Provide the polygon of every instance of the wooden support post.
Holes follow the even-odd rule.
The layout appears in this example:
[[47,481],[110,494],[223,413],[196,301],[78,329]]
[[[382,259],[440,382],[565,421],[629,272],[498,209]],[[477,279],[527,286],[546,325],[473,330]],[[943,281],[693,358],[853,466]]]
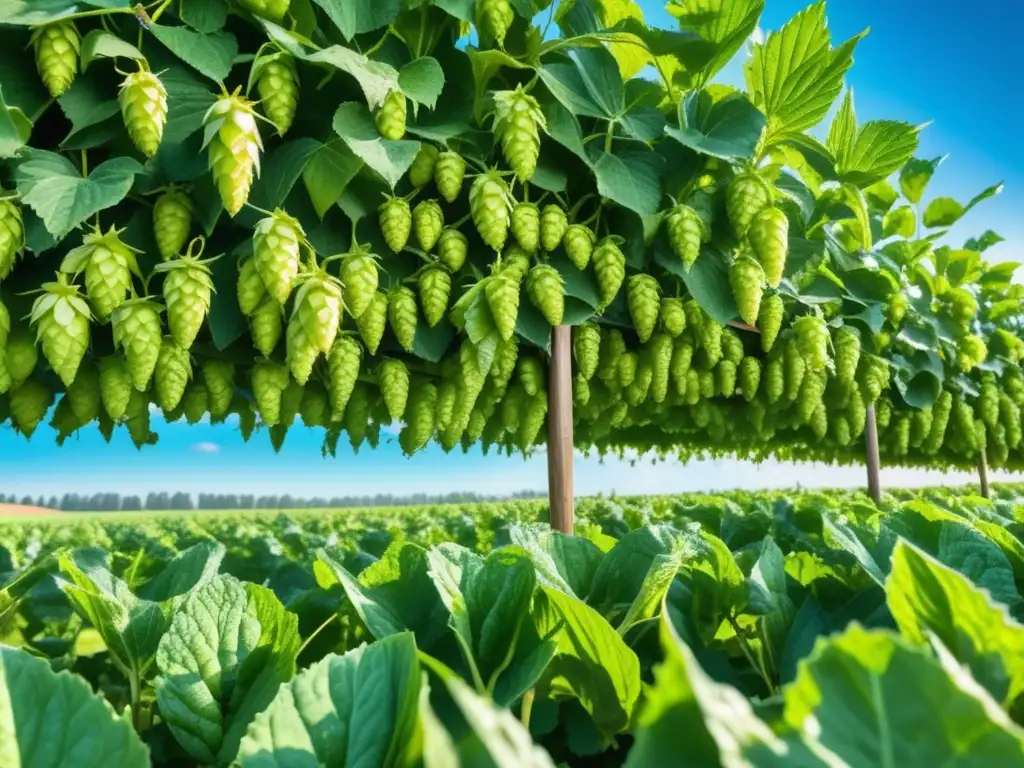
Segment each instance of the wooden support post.
[[982,447],[978,465],[981,491],[981,495],[986,499],[990,498],[990,488],[988,474],[988,468],[986,451]]
[[880,463],[877,427],[874,404],[867,406],[865,430],[867,477],[869,495],[876,505],[881,502]]
[[550,516],[551,528],[572,535],[574,528],[573,463],[574,454],[572,385],[571,380],[571,328],[562,324],[552,329],[551,355],[548,379],[548,444],[547,449]]

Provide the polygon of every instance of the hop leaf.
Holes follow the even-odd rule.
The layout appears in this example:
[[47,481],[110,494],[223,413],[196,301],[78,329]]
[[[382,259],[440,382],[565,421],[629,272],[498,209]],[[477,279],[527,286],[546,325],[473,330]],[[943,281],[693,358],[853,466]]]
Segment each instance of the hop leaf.
[[383,138],[394,141],[400,140],[405,136],[407,115],[407,102],[405,94],[399,90],[391,90],[377,109],[374,116],[375,124],[378,131]]
[[161,256],[164,260],[169,260],[180,254],[188,241],[191,230],[194,213],[194,207],[191,200],[186,193],[179,189],[171,189],[159,196],[154,204],[153,215],[154,236]]
[[210,168],[225,209],[232,216],[236,215],[246,202],[255,176],[260,173],[260,153],[263,147],[252,103],[237,94],[220,96],[209,109],[204,117],[205,144],[209,147]]
[[470,208],[473,221],[484,242],[496,252],[501,252],[507,239],[510,223],[511,200],[506,184],[494,170],[477,176],[470,189]]
[[38,28],[33,32],[31,40],[34,47],[37,70],[46,88],[52,97],[57,98],[67,91],[78,73],[78,59],[80,48],[80,38],[74,23],[70,21],[58,21]]
[[561,325],[564,317],[565,294],[563,278],[557,270],[549,265],[537,265],[529,272],[526,283],[527,291],[531,303],[539,309],[549,324],[553,326]]
[[454,203],[459,196],[461,192],[466,170],[465,160],[459,155],[452,151],[446,151],[440,154],[434,169],[434,181],[443,199],[450,203]]
[[167,118],[167,92],[157,75],[144,69],[127,76],[121,85],[118,98],[125,126],[135,146],[147,157],[153,157],[159,148]]
[[299,96],[299,80],[295,61],[291,54],[282,51],[267,57],[261,57],[254,66],[258,70],[257,89],[264,113],[277,129],[278,135],[284,136],[293,123],[297,108]]

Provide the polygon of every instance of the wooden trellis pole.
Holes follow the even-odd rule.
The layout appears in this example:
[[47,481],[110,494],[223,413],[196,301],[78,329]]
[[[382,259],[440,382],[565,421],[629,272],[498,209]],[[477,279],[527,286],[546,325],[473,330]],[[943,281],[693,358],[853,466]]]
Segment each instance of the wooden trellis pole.
[[571,328],[562,324],[552,329],[550,362],[548,380],[548,469],[550,524],[553,529],[569,534],[573,533],[574,525],[573,462],[574,454],[572,384],[571,379]]
[[868,493],[876,505],[881,502],[880,464],[877,425],[874,404],[867,406],[865,429],[866,455]]
[[986,499],[990,498],[990,489],[988,473],[988,468],[986,450],[982,448],[979,459],[978,467],[981,491],[981,495]]

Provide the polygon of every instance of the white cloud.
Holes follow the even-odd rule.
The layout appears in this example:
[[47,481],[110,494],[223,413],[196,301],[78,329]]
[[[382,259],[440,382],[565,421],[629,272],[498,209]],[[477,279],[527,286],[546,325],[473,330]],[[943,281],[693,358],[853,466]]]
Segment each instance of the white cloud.
[[759,26],[757,26],[750,36],[749,40],[753,44],[763,44],[765,37],[763,29]]
[[203,441],[194,444],[191,446],[191,450],[201,453],[206,453],[211,454],[221,452],[221,447],[218,443],[207,441]]

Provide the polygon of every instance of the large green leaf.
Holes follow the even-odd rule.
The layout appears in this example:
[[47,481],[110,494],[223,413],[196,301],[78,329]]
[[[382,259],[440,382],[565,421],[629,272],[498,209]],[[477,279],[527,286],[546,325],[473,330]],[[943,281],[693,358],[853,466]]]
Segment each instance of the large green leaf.
[[301,173],[304,185],[319,216],[323,218],[334,204],[338,202],[348,185],[356,176],[364,164],[343,139],[333,139],[319,147],[308,156]]
[[316,765],[361,765],[394,768],[417,763],[421,755],[422,735],[417,726],[422,674],[412,633],[401,633],[355,649],[341,656],[332,654],[300,673],[289,683],[282,686],[268,707],[256,717],[241,742],[237,759],[242,768],[259,768]]
[[915,643],[928,644],[931,635],[938,637],[950,652],[971,671],[975,679],[998,701],[1009,706],[1024,692],[1024,626],[1012,619],[1004,606],[993,602],[989,596],[962,574],[944,565],[905,540],[899,540],[892,556],[892,570],[886,583],[887,602],[902,634]]
[[333,127],[351,153],[380,175],[393,188],[409,168],[420,147],[420,142],[405,140],[393,141],[382,138],[376,129],[371,115],[364,105],[350,101],[338,107],[333,120]]
[[27,143],[32,131],[32,123],[19,108],[7,105],[4,100],[2,88],[0,90],[0,158],[10,158]]
[[906,163],[901,171],[899,181],[902,193],[911,203],[916,204],[920,202],[926,187],[938,166],[948,157],[944,155],[930,160],[922,160],[914,157]]
[[584,599],[589,595],[595,574],[603,558],[601,551],[590,540],[561,533],[544,524],[526,525],[516,524],[509,527],[510,542],[533,561],[539,583],[562,591],[572,596]]
[[445,81],[444,71],[438,61],[431,57],[420,57],[405,65],[399,72],[398,83],[404,93],[412,100],[431,109],[435,108],[444,87]]
[[202,541],[180,552],[164,565],[161,571],[137,590],[139,597],[156,602],[163,602],[184,595],[193,589],[210,581],[215,577],[226,552],[225,546],[221,542]]
[[36,658],[21,650],[0,646],[0,765],[16,768],[47,768],[64,765],[79,768],[104,768],[115,765],[121,768],[148,768],[150,763],[148,751],[133,730],[129,722],[116,716],[104,700],[96,696],[84,679],[65,671],[54,674],[47,659]]
[[335,45],[305,56],[306,60],[313,63],[324,64],[351,75],[357,82],[362,90],[370,109],[375,109],[382,104],[390,91],[399,90],[399,72],[386,63],[370,60],[365,56],[344,46]]
[[143,167],[131,157],[119,157],[106,161],[94,168],[85,179],[68,159],[55,153],[42,150],[32,149],[20,153],[24,160],[18,164],[15,175],[18,190],[23,200],[42,220],[48,232],[60,239],[94,214],[117,204],[127,195],[137,174],[142,173]]
[[783,649],[796,615],[796,608],[788,592],[784,553],[770,536],[762,541],[759,557],[752,570],[750,577],[752,581],[760,586],[769,597],[770,610],[758,618],[758,632],[766,668],[777,673],[781,670]]
[[205,764],[229,765],[251,720],[272,701],[280,685],[293,677],[300,642],[297,618],[286,611],[271,590],[223,574],[192,593],[175,614],[170,627],[160,642],[156,660],[159,674],[155,685],[160,714],[185,749],[195,759]]
[[765,4],[763,0],[669,0],[665,8],[677,21],[681,30],[695,34],[699,39],[697,44],[690,42],[685,48],[674,56],[682,67],[690,88],[700,88],[707,84],[717,72],[728,63],[756,29]]
[[394,22],[401,6],[400,0],[312,0],[315,4],[322,8],[342,33],[347,40],[359,34],[385,27]]
[[954,661],[937,660],[926,650],[914,647],[889,631],[866,630],[856,625],[834,639],[819,642],[814,652],[800,668],[796,680],[785,692],[785,721],[799,731],[814,733],[822,745],[847,766],[1014,765],[1024,760],[1024,732],[1014,725],[991,697]]
[[616,150],[610,154],[592,146],[589,153],[597,179],[598,192],[603,196],[642,216],[649,216],[657,213],[661,200],[661,177],[665,170],[662,158],[652,151],[633,149]]
[[162,43],[177,57],[207,77],[217,82],[222,82],[228,75],[238,51],[237,39],[230,33],[224,32],[200,33],[183,26],[168,26],[155,24],[150,26],[150,30],[158,40]]
[[665,133],[698,153],[726,159],[752,157],[766,123],[765,117],[743,94],[735,92],[716,100],[706,91],[698,91],[690,94],[680,102],[678,113],[679,128],[666,127]]

